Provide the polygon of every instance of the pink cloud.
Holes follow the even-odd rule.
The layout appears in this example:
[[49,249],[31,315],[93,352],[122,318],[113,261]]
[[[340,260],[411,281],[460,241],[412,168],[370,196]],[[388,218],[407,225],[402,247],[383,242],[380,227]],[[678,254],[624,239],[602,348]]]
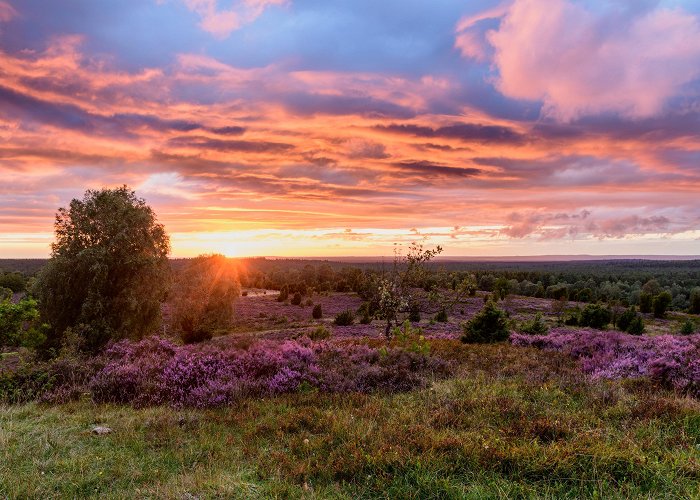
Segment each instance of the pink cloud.
[[497,19],[503,17],[507,11],[508,3],[503,3],[496,7],[480,13],[462,18],[458,24],[455,30],[456,37],[455,42],[455,47],[461,52],[464,57],[471,58],[481,62],[486,60],[490,49],[488,43],[485,39],[483,30],[479,30],[479,24],[485,21]]
[[18,15],[17,11],[7,2],[3,1],[0,1],[0,22],[7,22],[13,19]]
[[197,13],[201,19],[200,25],[202,29],[216,37],[222,39],[227,37],[234,31],[246,24],[251,23],[261,15],[268,6],[285,4],[287,0],[245,0],[233,2],[232,8],[226,9],[220,9],[217,0],[184,0],[185,5],[192,11]]
[[[499,73],[495,83],[502,93],[512,98],[544,101],[543,115],[569,122],[581,116],[613,111],[631,118],[649,117],[660,113],[668,100],[681,92],[684,85],[700,77],[700,25],[696,17],[679,9],[658,8],[634,13],[636,6],[628,7],[629,12],[595,11],[584,4],[565,0],[516,0],[508,9],[498,29],[488,33],[487,38],[495,50],[494,63]],[[481,53],[469,46],[470,36],[464,36],[462,54],[478,58]]]

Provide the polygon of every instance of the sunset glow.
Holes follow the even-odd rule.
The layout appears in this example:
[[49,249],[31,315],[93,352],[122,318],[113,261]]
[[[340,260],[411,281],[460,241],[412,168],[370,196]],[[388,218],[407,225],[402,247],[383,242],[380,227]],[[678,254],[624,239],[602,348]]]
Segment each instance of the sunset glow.
[[127,184],[150,204],[171,236],[174,257],[216,252],[232,256],[332,256],[391,255],[394,243],[424,240],[445,246],[447,255],[647,254],[700,254],[700,4],[691,1],[595,2],[572,0],[455,1],[177,0],[76,1],[0,0],[0,257],[47,257],[56,210],[88,189]]

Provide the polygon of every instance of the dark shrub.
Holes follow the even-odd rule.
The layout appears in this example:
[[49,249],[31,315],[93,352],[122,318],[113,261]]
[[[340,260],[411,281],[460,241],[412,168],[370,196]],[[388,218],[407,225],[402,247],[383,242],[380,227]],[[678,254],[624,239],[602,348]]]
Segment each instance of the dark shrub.
[[623,331],[627,331],[630,325],[634,319],[638,315],[635,307],[633,306],[626,310],[617,318],[616,325],[619,330]]
[[547,333],[548,329],[543,319],[542,315],[539,311],[531,320],[526,321],[521,324],[520,331],[523,333],[534,335],[543,335]]
[[576,306],[576,308],[568,312],[565,317],[563,321],[565,325],[570,326],[578,326],[580,322],[581,312],[580,308]]
[[334,323],[339,326],[348,326],[353,324],[355,317],[354,313],[350,310],[346,310],[336,315]]
[[302,295],[298,292],[296,292],[293,296],[290,302],[293,305],[301,305],[302,299]]
[[561,299],[567,300],[569,292],[567,284],[563,283],[560,283],[547,287],[546,292],[546,296],[553,299],[558,300],[563,300]]
[[688,319],[686,319],[686,320],[682,325],[680,329],[680,334],[685,335],[690,335],[694,333],[695,329],[695,325],[692,320]]
[[248,291],[243,291],[241,294],[241,296],[245,297],[248,296]]
[[448,314],[446,310],[445,309],[441,309],[436,315],[435,317],[435,321],[440,322],[447,322],[448,320]]
[[653,296],[649,293],[643,291],[640,295],[639,299],[640,313],[648,313],[652,312],[652,308]]
[[360,319],[360,324],[367,325],[365,324],[370,324],[372,320],[372,317],[367,313],[366,313],[362,315]]
[[636,308],[633,306],[626,310],[617,318],[616,323],[617,328],[628,333],[635,335],[641,335],[644,331],[644,324],[642,316],[636,312]]
[[654,317],[659,318],[665,317],[666,312],[668,308],[672,301],[672,296],[669,292],[665,291],[655,296],[653,300],[653,311]]
[[506,298],[512,291],[510,285],[509,281],[504,277],[500,277],[496,279],[496,280],[493,286],[493,291],[496,298],[502,300]]
[[611,311],[607,308],[600,304],[587,304],[581,312],[580,322],[580,326],[588,326],[593,328],[602,329],[606,327],[610,323],[612,316]]
[[693,314],[700,314],[700,287],[696,287],[691,291],[690,296],[689,312]]
[[202,342],[213,339],[213,331],[205,326],[197,326],[187,329],[183,329],[180,333],[180,337],[184,344],[192,344]]
[[502,341],[507,339],[509,335],[507,316],[505,312],[499,308],[493,301],[489,300],[475,316],[462,327],[464,331],[461,340],[466,343],[486,343]]
[[637,314],[631,321],[626,330],[627,333],[634,335],[640,335],[644,333],[645,328],[643,319],[641,315]]
[[289,291],[288,287],[289,286],[285,285],[280,289],[280,291],[279,295],[276,300],[279,302],[284,302],[288,299]]
[[411,322],[420,322],[421,318],[420,311],[420,305],[415,302],[410,305],[408,320]]
[[5,288],[10,289],[13,293],[17,293],[21,292],[25,290],[26,286],[27,279],[19,272],[6,272],[4,273],[0,272],[0,288]]
[[323,315],[322,308],[321,304],[316,304],[313,308],[312,313],[312,317],[315,319],[321,319]]
[[579,290],[576,296],[576,299],[581,302],[591,302],[593,299],[593,291],[589,288],[585,288],[580,290]]

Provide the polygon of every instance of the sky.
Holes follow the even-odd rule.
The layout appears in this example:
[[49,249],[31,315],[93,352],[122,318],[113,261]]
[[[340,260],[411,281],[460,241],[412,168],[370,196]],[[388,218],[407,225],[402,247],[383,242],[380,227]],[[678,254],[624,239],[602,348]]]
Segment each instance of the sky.
[[0,257],[48,257],[55,212],[88,189],[128,185],[151,205],[170,235],[174,257],[216,252],[232,256],[339,256],[390,255],[396,246],[415,241],[444,246],[446,255],[478,256],[575,254],[700,255],[700,1],[607,0],[431,0],[0,0]]

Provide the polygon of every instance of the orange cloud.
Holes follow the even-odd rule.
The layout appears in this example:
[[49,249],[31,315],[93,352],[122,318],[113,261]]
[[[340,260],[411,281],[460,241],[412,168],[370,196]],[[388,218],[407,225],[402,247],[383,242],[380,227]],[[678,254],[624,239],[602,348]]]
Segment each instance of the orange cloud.
[[[427,236],[445,244],[459,254],[490,248],[505,254],[556,244],[556,237],[583,247],[598,238],[622,240],[628,235],[662,234],[685,239],[700,223],[696,198],[700,185],[696,169],[699,140],[683,117],[643,119],[628,123],[603,120],[587,124],[506,119],[461,104],[457,114],[442,111],[459,85],[445,76],[426,75],[416,78],[383,74],[321,71],[291,71],[280,65],[242,69],[202,55],[182,54],[168,67],[117,71],[109,61],[85,57],[79,37],[56,38],[46,50],[20,54],[0,53],[0,175],[0,228],[15,253],[22,233],[50,234],[54,211],[87,188],[130,184],[152,204],[174,238],[176,255],[213,251],[220,238],[233,255],[238,238],[246,252],[321,254],[377,253],[391,248],[391,241]],[[43,236],[26,244],[36,252],[47,252]],[[584,211],[592,213],[585,223],[573,216]],[[512,219],[511,213],[525,214],[520,222]]]

